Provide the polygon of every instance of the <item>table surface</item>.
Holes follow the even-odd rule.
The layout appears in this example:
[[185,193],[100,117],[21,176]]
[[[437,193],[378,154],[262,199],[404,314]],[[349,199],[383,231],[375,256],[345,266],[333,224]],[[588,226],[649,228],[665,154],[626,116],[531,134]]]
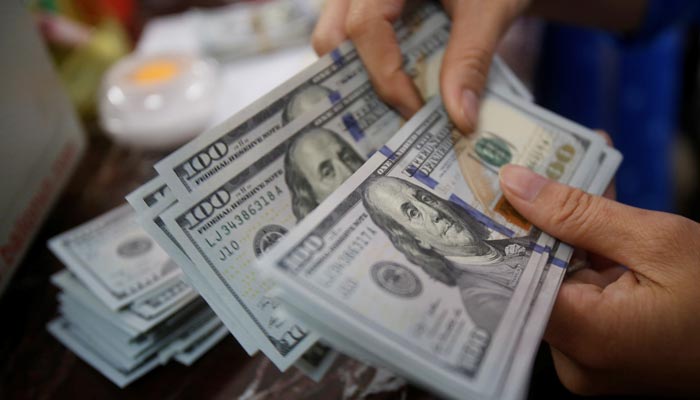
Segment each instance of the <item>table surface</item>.
[[[124,203],[124,196],[155,175],[152,165],[166,153],[143,153],[118,146],[101,136],[93,135],[86,153],[67,187],[55,205],[0,302],[0,314],[3,324],[0,346],[0,398],[98,398],[102,399],[125,398],[135,399],[156,397],[161,398],[292,399],[434,399],[432,395],[397,378],[342,356],[322,381],[316,384],[294,369],[281,374],[262,354],[250,358],[231,336],[225,339],[192,366],[186,367],[174,362],[159,367],[124,389],[120,389],[54,339],[46,330],[46,325],[57,313],[56,289],[49,281],[50,275],[64,268],[45,246],[48,239],[58,234]],[[554,372],[546,346],[542,346],[535,363],[529,398],[574,398],[560,384]]]

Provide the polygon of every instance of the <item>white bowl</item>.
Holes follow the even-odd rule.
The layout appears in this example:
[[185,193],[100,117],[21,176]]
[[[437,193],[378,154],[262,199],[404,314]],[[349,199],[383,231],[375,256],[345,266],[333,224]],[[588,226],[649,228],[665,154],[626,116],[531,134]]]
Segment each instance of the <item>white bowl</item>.
[[188,54],[174,54],[144,55],[132,54],[113,65],[104,76],[99,101],[99,117],[101,126],[115,141],[127,145],[147,149],[167,149],[183,144],[200,133],[208,126],[216,107],[218,68],[215,61]]

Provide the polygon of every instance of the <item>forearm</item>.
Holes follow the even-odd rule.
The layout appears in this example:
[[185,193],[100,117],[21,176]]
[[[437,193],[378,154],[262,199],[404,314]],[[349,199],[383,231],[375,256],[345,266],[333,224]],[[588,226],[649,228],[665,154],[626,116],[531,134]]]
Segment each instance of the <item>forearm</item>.
[[527,13],[551,20],[575,25],[599,28],[621,33],[633,32],[642,26],[647,10],[648,0],[580,0],[576,1],[554,0],[533,0]]

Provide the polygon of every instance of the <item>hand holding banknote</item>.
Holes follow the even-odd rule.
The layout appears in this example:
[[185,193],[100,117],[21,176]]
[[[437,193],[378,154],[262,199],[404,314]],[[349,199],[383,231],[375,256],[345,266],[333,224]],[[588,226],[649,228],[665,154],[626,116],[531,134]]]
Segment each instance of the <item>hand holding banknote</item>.
[[[440,76],[440,87],[446,109],[456,126],[463,132],[470,132],[474,129],[478,113],[480,96],[483,92],[492,58],[503,35],[516,18],[527,9],[535,15],[555,20],[625,32],[634,31],[640,24],[646,10],[646,2],[632,0],[609,2],[604,0],[571,2],[564,3],[554,0],[442,0],[441,2],[453,20],[449,43],[446,49]],[[402,0],[381,1],[367,0],[329,0],[313,33],[313,45],[318,54],[325,54],[335,48],[346,39],[351,39],[356,47],[381,98],[396,109],[405,117],[410,117],[419,109],[422,103],[418,92],[408,76],[401,68],[401,53],[391,24],[398,19],[405,5],[413,2]]]
[[[328,3],[314,32],[313,39],[314,47],[319,54],[323,54],[337,47],[343,40],[350,38],[355,45],[371,77],[377,91],[383,100],[397,109],[407,118],[420,109],[422,103],[419,93],[408,76],[401,68],[402,62],[401,53],[391,24],[400,17],[406,1],[336,0]],[[486,84],[490,64],[497,44],[510,23],[528,4],[527,0],[469,1],[443,0],[443,5],[454,21],[441,73],[441,87],[446,108],[458,128],[466,132],[473,129],[477,117],[478,99]]]
[[551,344],[556,368],[560,378],[566,387],[575,392],[585,394],[610,393],[698,393],[697,368],[700,363],[700,344],[696,339],[700,331],[700,295],[696,288],[700,276],[700,224],[679,216],[634,208],[588,194],[548,180],[521,167],[509,166],[501,170],[501,185],[508,200],[523,216],[545,231],[564,241],[611,260],[577,272],[562,285],[544,338]]

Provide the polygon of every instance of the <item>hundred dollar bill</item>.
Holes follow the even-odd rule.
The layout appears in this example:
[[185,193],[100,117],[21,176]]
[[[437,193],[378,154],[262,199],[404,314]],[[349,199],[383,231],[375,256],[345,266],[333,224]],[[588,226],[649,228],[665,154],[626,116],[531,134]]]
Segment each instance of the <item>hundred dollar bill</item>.
[[[528,312],[528,317],[513,355],[508,374],[501,385],[503,391],[497,396],[502,399],[515,398],[524,398],[527,393],[527,381],[530,374],[530,369],[555,297],[569,259],[573,250],[565,244],[557,244],[552,251],[552,256],[539,282],[533,301],[532,307]],[[602,152],[596,166],[592,170],[584,186],[588,192],[600,195],[610,181],[620,163],[621,159],[619,152],[607,146]],[[382,362],[351,344],[340,342],[336,337],[332,344],[345,353],[374,365],[382,366]],[[324,338],[332,337],[333,333],[325,332],[322,327],[312,323],[314,317],[303,313],[289,304],[285,303],[285,308],[294,310],[293,314],[306,322],[316,330],[321,332]]]
[[144,215],[154,208],[158,207],[159,204],[168,203],[168,204],[175,200],[175,196],[160,175],[155,177],[126,196],[127,201],[135,211],[138,216]]
[[132,351],[132,346],[114,341],[110,331],[99,325],[95,325],[93,321],[81,314],[77,314],[68,304],[61,302],[61,309],[64,320],[70,323],[70,332],[87,345],[96,353],[113,367],[123,371],[131,371],[148,362],[157,354],[159,359],[164,362],[172,352],[179,344],[186,345],[195,341],[201,333],[202,329],[214,323],[220,324],[211,311],[207,309],[201,309],[205,313],[200,313],[189,318],[184,325],[171,328],[166,336],[152,345],[136,353]]
[[[179,284],[158,289],[152,294],[148,294],[147,298],[136,301],[121,310],[113,311],[106,306],[66,269],[51,276],[52,283],[61,288],[64,293],[90,308],[97,313],[105,315],[110,315],[122,325],[134,336],[150,330],[173,315],[184,306],[196,298],[196,294],[190,291],[190,295],[180,298],[179,293],[187,284],[183,281],[179,281]],[[170,307],[161,307],[162,302],[169,302]],[[172,303],[170,299],[178,299]]]
[[100,343],[106,348],[113,350],[108,353],[116,353],[116,357],[127,360],[131,363],[136,362],[153,353],[181,334],[197,324],[197,320],[212,318],[213,312],[201,302],[188,305],[183,311],[174,318],[167,321],[151,332],[145,334],[133,335],[124,330],[122,326],[108,316],[96,313],[92,309],[64,294],[60,294],[58,298],[60,302],[60,309],[64,316],[91,336],[96,343]]
[[[268,137],[319,102],[332,102],[337,99],[345,84],[359,75],[365,75],[364,67],[354,47],[350,43],[346,43],[302,71],[280,86],[215,128],[204,133],[157,164],[155,169],[168,180],[169,185],[179,196],[190,192],[227,167],[233,166],[240,153],[262,145]],[[434,5],[428,3],[422,8],[418,8],[407,16],[409,23],[398,23],[396,31],[399,40],[404,47],[407,38],[413,37],[412,33],[419,30],[432,17],[436,15],[439,11]]]
[[192,284],[233,335],[244,350],[251,356],[257,352],[258,345],[255,337],[248,332],[244,325],[217,295],[210,285],[201,275],[190,259],[184,252],[180,246],[173,238],[168,229],[162,221],[161,214],[175,205],[177,201],[161,177],[156,177],[126,197],[129,202],[136,211],[141,210],[139,214],[139,221],[144,230],[163,248],[184,271]]
[[208,337],[220,328],[224,328],[219,319],[214,314],[209,319],[199,324],[193,329],[189,330],[179,337],[171,342],[163,349],[159,350],[158,355],[161,364],[165,364],[177,354],[183,351],[196,343],[201,341]]
[[[197,242],[194,246],[181,237],[177,229],[169,223],[170,215],[174,215],[180,204],[176,204],[174,208],[167,211],[160,217],[176,243],[183,247],[204,281],[208,282],[214,292],[250,332],[253,337],[259,338],[258,345],[265,355],[282,370],[288,368],[314,344],[317,338],[312,335],[297,322],[278,319],[274,313],[279,304],[272,298],[268,298],[265,294],[269,288],[266,282],[260,280],[256,272],[248,265],[229,260],[224,269],[214,269],[224,264],[217,260],[217,265],[201,261],[202,257],[198,252],[201,248]],[[271,229],[261,234],[257,241],[259,251],[263,251],[283,233],[276,230]],[[241,248],[241,242],[231,238],[222,248],[232,252]],[[276,197],[275,192],[261,193],[267,197],[268,203],[273,202]],[[224,321],[231,316],[219,315]],[[223,278],[224,272],[228,279]]]
[[610,147],[606,147],[598,160],[597,172],[587,186],[588,187],[587,191],[593,194],[602,195],[611,183],[618,168],[622,161],[622,156],[619,151]]
[[63,318],[59,317],[49,323],[48,328],[49,332],[79,357],[99,371],[119,387],[122,388],[145,374],[159,365],[158,359],[153,357],[132,370],[127,370],[116,367],[105,359],[76,333],[69,322]]
[[[399,127],[403,121],[397,114],[385,118],[382,129],[375,132],[363,132],[363,124],[387,113],[388,107],[379,101],[370,84],[368,76],[358,55],[351,43],[347,42],[222,124],[204,133],[157,164],[155,168],[178,197],[185,197],[218,176],[231,176],[241,171],[239,159],[253,150],[270,148],[268,142],[275,137],[278,131],[295,119],[311,110],[329,110],[341,99],[347,99],[350,93],[363,93],[370,98],[358,103],[357,107],[338,117],[337,124],[352,131],[354,140],[366,148],[372,148],[384,144]],[[449,36],[450,21],[441,10],[432,10],[422,14],[418,22],[411,25],[413,31],[400,41],[406,69],[413,78],[422,94],[427,98],[437,93],[439,72],[442,55]],[[526,93],[503,62],[496,58],[489,78],[495,90],[510,90],[519,95]],[[358,90],[361,86],[368,90]]]
[[222,326],[207,336],[203,337],[179,353],[175,354],[174,359],[182,364],[186,366],[190,366],[225,338],[231,334],[226,327]]
[[[339,354],[335,350],[324,344],[318,342],[313,346],[295,363],[295,367],[304,373],[309,378],[316,382],[320,382],[321,380],[332,366],[336,360]],[[290,317],[284,316],[285,320]]]
[[[335,102],[346,101],[339,110],[352,111],[333,121],[326,121],[325,127],[331,127],[348,131],[356,136],[365,136],[374,137],[373,141],[366,141],[354,148],[362,155],[369,154],[386,141],[402,122],[395,113],[389,113],[388,108],[377,100],[364,75],[363,79],[355,80],[355,91],[346,96],[338,95]],[[424,12],[424,15],[432,15],[430,30],[414,29],[412,36],[404,41],[408,54],[406,58],[414,62],[406,62],[410,73],[421,82],[430,81],[422,75],[430,71],[438,71],[434,66],[439,64],[443,49],[449,34],[449,23],[443,13]],[[144,195],[129,200],[138,211],[146,209],[169,191],[168,185],[159,185],[155,181],[143,188]],[[505,87],[511,82],[517,83],[509,85],[518,91],[517,81],[502,63],[496,62],[493,75],[501,86]],[[247,163],[238,161],[235,166],[225,170],[215,170],[230,176]],[[237,155],[237,160],[248,152],[256,150],[254,146],[249,146]],[[334,112],[338,115],[337,111],[323,109],[321,105],[316,107],[326,112],[325,119],[332,119],[327,115]],[[247,129],[255,129],[255,125],[249,123],[238,133],[245,134]],[[417,18],[411,26],[421,26],[421,18]],[[256,140],[257,147],[264,148],[261,141]],[[282,119],[282,123],[288,123],[295,119]],[[206,289],[199,292],[210,292]],[[161,233],[165,231],[159,226]],[[195,281],[203,281],[198,277]],[[380,134],[372,135],[373,131]],[[325,122],[320,117],[320,123]],[[325,135],[321,134],[316,136],[322,137]]]
[[[500,386],[504,389],[497,397],[504,399],[524,399],[527,393],[527,382],[531,372],[531,367],[538,348],[558,290],[567,268],[573,249],[564,243],[557,243],[552,249],[548,262],[537,285],[530,309],[528,310],[527,323],[519,334],[518,342],[512,355],[507,375]],[[386,363],[353,344],[346,341],[325,329],[322,324],[317,323],[315,316],[307,314],[282,299],[286,312],[303,321],[310,327],[317,332],[337,350],[354,358],[375,366],[388,368]],[[605,148],[595,167],[591,171],[591,176],[586,178],[586,191],[593,194],[601,195],[610,181],[621,161],[621,156],[615,149]],[[602,186],[593,182],[606,182]],[[283,293],[277,288],[278,294]]]
[[[177,203],[169,194],[162,196],[158,195],[155,201],[148,200],[149,193],[153,193],[152,188],[161,186],[160,178],[156,178],[144,186],[145,190],[138,190],[127,197],[132,204],[147,204],[151,209],[141,214],[141,222],[144,227],[152,236],[159,243],[182,265],[193,284],[224,322],[230,322],[226,326],[246,351],[252,356],[257,350],[256,343],[260,338],[252,337],[250,333],[226,304],[216,294],[212,289],[210,284],[205,280],[194,266],[189,258],[173,238],[168,229],[162,221],[161,214],[166,211]],[[316,344],[304,353],[294,365],[312,379],[318,381],[328,370],[337,356],[333,350],[320,344]],[[189,356],[182,356],[182,359],[192,362],[201,355],[205,347],[213,345],[210,340],[206,342],[210,344],[204,344],[193,350]],[[168,191],[158,190],[157,193],[169,193]]]
[[[150,292],[165,285],[171,285],[179,280],[181,276],[180,269],[160,247],[156,245],[150,237],[136,221],[134,212],[125,205],[49,240],[49,247],[68,268],[97,296],[112,310],[117,310],[145,296]],[[192,295],[190,288],[184,289],[177,293],[182,298]],[[163,308],[170,306],[170,302],[164,302],[159,305]],[[159,310],[149,309],[148,313],[157,314]]]
[[[286,321],[287,326],[273,316],[279,302],[264,294],[273,287],[270,282],[260,279],[251,265],[291,228],[358,168],[364,160],[363,153],[352,140],[353,132],[347,127],[340,127],[336,117],[355,104],[355,96],[351,94],[317,119],[311,112],[297,119],[277,135],[277,145],[264,155],[252,154],[246,159],[238,160],[245,172],[229,177],[219,176],[207,190],[199,190],[195,197],[162,214],[162,218],[171,233],[221,297],[231,299],[228,303],[239,302],[254,326],[261,330],[261,337],[270,337],[270,344],[261,348],[266,355],[281,364],[278,339],[269,333],[270,326],[285,327],[278,332],[291,336],[293,332],[305,339],[307,331],[295,321]],[[421,145],[425,152],[432,148],[438,154],[447,155],[449,149],[443,149],[442,140],[427,140]],[[518,157],[524,157],[528,149],[513,148],[521,153]],[[585,152],[581,149],[574,162],[579,162]],[[361,89],[371,96],[371,87]],[[451,138],[451,130],[447,129],[447,139]],[[365,124],[366,129],[371,129],[373,125]]]
[[398,134],[258,262],[282,288],[282,296],[338,336],[365,349],[407,376],[453,398],[468,395],[492,397],[507,368],[506,362],[518,338],[512,332],[519,332],[525,319],[524,304],[530,305],[539,279],[540,254],[547,254],[532,237],[537,231],[504,203],[498,185],[498,167],[512,162],[526,165],[535,171],[579,187],[604,146],[601,138],[587,130],[528,103],[490,93],[484,98],[478,128],[473,136],[453,135],[454,130],[438,98],[428,103]]
[[[327,109],[317,105],[315,113],[308,111],[303,115],[307,120],[312,117],[318,117],[305,128],[309,133],[303,141],[307,143],[299,147],[300,151],[313,151],[310,147],[322,145],[329,140],[334,141],[336,136],[332,131],[342,131],[347,133],[346,137],[353,143],[342,157],[353,157],[360,154],[359,158],[345,160],[354,168],[357,168],[368,154],[384,143],[400,126],[401,119],[377,98],[366,76],[361,80],[357,80],[356,88],[345,96],[338,95],[334,103],[329,103]],[[413,37],[406,42],[415,47],[409,53],[408,59],[423,62],[434,59],[433,54],[439,55],[447,39],[446,29],[444,35],[426,35]],[[158,198],[164,198],[163,193],[167,192],[167,186],[159,187],[149,184],[151,190],[144,190],[150,197],[135,198],[132,202],[142,208],[151,204]],[[227,176],[238,170],[245,170],[251,164],[244,162],[246,155],[252,153],[256,159],[259,157],[257,149],[250,147],[238,154],[235,165],[224,171]],[[322,190],[329,191],[353,171],[338,169],[334,177],[327,179]],[[294,212],[299,216],[306,212],[311,203],[301,201]],[[278,146],[284,136],[280,131],[266,143]],[[298,128],[288,128],[290,133]],[[297,157],[301,158],[306,157],[300,153]],[[179,261],[182,255],[174,257]],[[345,89],[353,87],[349,83]],[[202,282],[208,279],[195,279]],[[269,147],[261,145],[258,149]],[[160,227],[161,233],[166,230]],[[444,15],[440,15],[445,23]],[[203,294],[207,289],[203,286]],[[210,304],[218,302],[214,299]],[[362,138],[371,138],[363,141]],[[321,196],[318,192],[315,197]],[[201,274],[191,274],[196,276]]]

